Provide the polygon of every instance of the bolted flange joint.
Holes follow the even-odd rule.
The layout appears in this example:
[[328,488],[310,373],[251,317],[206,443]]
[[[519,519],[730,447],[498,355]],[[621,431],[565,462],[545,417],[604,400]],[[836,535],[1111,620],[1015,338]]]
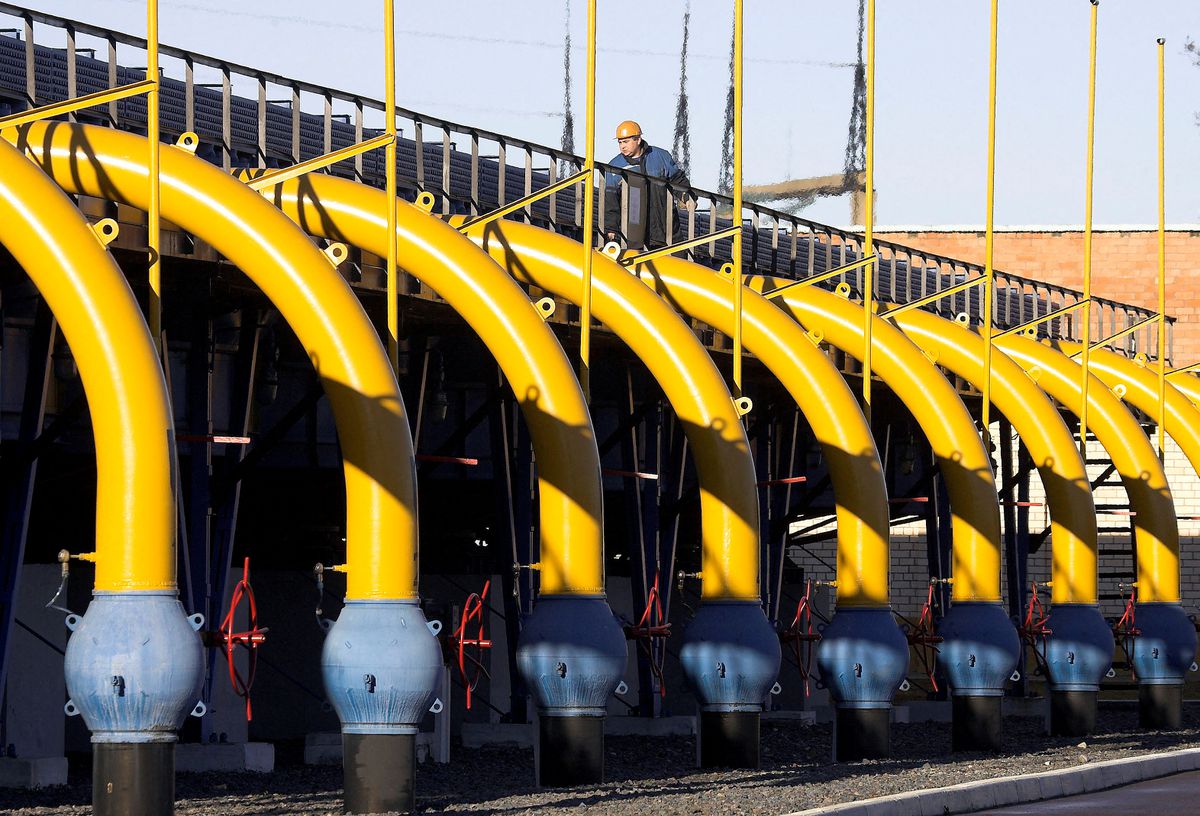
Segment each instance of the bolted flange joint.
[[679,661],[703,712],[761,712],[766,698],[778,676],[781,662],[781,649],[778,637],[757,601],[705,601],[684,632]]
[[961,601],[953,603],[949,612],[940,623],[938,631],[944,640],[939,653],[938,661],[955,696],[986,697],[998,697],[1004,694],[1006,684],[1015,671],[1019,659],[1021,644],[1017,633],[1002,605],[998,602]]
[[607,711],[608,699],[620,683],[626,667],[627,649],[623,630],[604,597],[562,596],[541,595],[531,615],[524,621],[517,649],[518,666],[542,717],[604,717]]
[[69,714],[80,714],[91,731],[93,743],[133,743],[176,742],[176,732],[190,713],[204,711],[200,699],[204,677],[203,647],[197,630],[202,623],[202,616],[187,617],[174,589],[157,591],[96,592],[83,617],[69,616],[66,623],[73,631],[65,653],[65,679],[70,698],[66,709]]
[[327,695],[341,722],[343,734],[415,734],[421,721],[434,703],[443,662],[440,646],[435,635],[441,624],[428,622],[416,599],[403,600],[348,600],[339,617],[327,634],[322,651],[322,672]]
[[1112,632],[1096,604],[1059,604],[1053,605],[1050,620],[1050,633],[1040,640],[1044,651],[1050,688],[1054,691],[1069,692],[1098,692],[1101,681],[1111,668],[1114,644]]
[[838,708],[870,709],[890,707],[895,693],[906,677],[909,665],[909,649],[906,637],[897,625],[889,607],[838,607],[828,626],[823,630],[817,660],[821,680]]

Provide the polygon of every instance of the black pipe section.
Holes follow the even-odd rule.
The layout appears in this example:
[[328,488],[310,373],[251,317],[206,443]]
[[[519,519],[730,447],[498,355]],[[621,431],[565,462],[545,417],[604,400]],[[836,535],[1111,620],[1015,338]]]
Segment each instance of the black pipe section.
[[833,747],[834,761],[839,762],[852,762],[867,759],[880,759],[891,757],[890,733],[891,707],[883,708],[849,708],[837,707],[834,728]]
[[537,775],[538,785],[542,787],[568,787],[603,783],[605,776],[604,751],[604,718],[592,716],[540,716],[538,720]]
[[1060,691],[1052,689],[1050,693],[1050,732],[1053,737],[1085,737],[1095,730],[1096,723],[1098,691]]
[[760,748],[760,713],[740,711],[734,712],[712,711],[701,711],[699,717],[700,728],[698,738],[699,768],[712,768],[758,769],[761,765]]
[[369,734],[343,733],[343,743],[345,778],[344,813],[351,814],[411,813],[415,806],[415,734]]
[[1182,685],[1159,685],[1141,684],[1139,688],[1139,722],[1141,728],[1159,730],[1177,730],[1182,728]]
[[972,751],[997,752],[1002,749],[1002,696],[952,695],[952,751]]
[[95,816],[172,816],[174,812],[175,786],[174,782],[175,760],[175,742],[138,743],[93,743],[93,808]]

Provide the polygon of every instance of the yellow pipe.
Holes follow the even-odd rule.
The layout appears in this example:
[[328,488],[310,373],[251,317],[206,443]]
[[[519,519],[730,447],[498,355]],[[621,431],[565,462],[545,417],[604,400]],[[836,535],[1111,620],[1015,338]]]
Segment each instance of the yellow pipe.
[[740,398],[742,394],[743,294],[743,234],[741,229],[743,196],[742,168],[743,60],[743,0],[734,0],[734,30],[733,89],[734,95],[733,118],[733,206],[732,219],[735,226],[739,227],[733,236],[731,251],[734,287],[732,297],[734,315],[732,336],[733,346],[732,377],[734,385],[734,396]]
[[1158,430],[1157,434],[1160,460],[1165,460],[1166,393],[1166,345],[1167,337],[1166,314],[1166,297],[1165,176],[1165,38],[1157,38],[1158,86],[1158,258],[1157,372],[1159,403],[1157,407]]
[[[1137,564],[1138,600],[1144,602],[1179,602],[1178,531],[1174,507],[1163,468],[1152,445],[1138,422],[1115,395],[1097,379],[1089,389],[1088,400],[1093,430],[1122,479],[1128,494],[1135,530]],[[1009,336],[997,342],[997,347],[1028,371],[1042,389],[1069,410],[1080,404],[1079,364],[1049,346],[1027,337]]]
[[[163,217],[208,242],[243,271],[281,312],[312,360],[332,407],[344,461],[347,510],[347,596],[350,600],[416,598],[417,554],[415,475],[411,438],[398,387],[379,337],[349,286],[307,236],[261,196],[216,168],[178,149],[162,151],[161,181]],[[40,123],[0,133],[32,157],[39,166],[70,193],[101,197],[140,208],[147,204],[146,144],[144,138],[102,127],[56,123]]]
[[985,254],[983,325],[982,332],[984,344],[981,420],[983,440],[987,446],[990,436],[990,411],[992,399],[992,323],[994,288],[994,222],[997,83],[998,43],[998,0],[992,0],[990,29],[988,147],[986,197]]
[[1029,452],[1043,483],[1051,520],[1052,564],[1052,603],[1097,604],[1097,525],[1090,483],[1072,433],[1049,398],[1015,362],[1000,352],[993,352],[990,366],[984,361],[990,345],[979,333],[926,311],[914,311],[895,318],[896,325],[923,351],[936,356],[937,363],[979,388],[991,374],[996,408],[1013,424]]
[[1091,0],[1088,115],[1085,182],[1085,212],[1083,246],[1083,286],[1081,316],[1080,395],[1076,411],[1079,418],[1079,445],[1082,457],[1086,460],[1089,399],[1088,401],[1090,341],[1092,248],[1094,140],[1096,84],[1096,54],[1098,7],[1099,0]]
[[[724,380],[688,325],[661,299],[613,260],[597,252],[593,260],[593,304],[595,317],[609,327],[643,361],[662,388],[685,429],[694,458],[700,484],[702,551],[702,595],[705,600],[759,601],[758,507],[753,463],[744,429]],[[467,233],[519,281],[536,286],[574,303],[580,303],[583,284],[576,241],[532,226],[503,220]],[[451,223],[462,223],[458,216]]]
[[596,0],[588,0],[586,68],[585,133],[585,159],[584,170],[587,174],[584,187],[582,278],[583,287],[580,302],[580,373],[579,380],[586,400],[590,400],[590,348],[592,313],[592,292],[595,189],[595,122]]
[[57,319],[77,363],[90,410],[96,453],[97,480],[95,545],[96,591],[169,590],[176,588],[175,509],[171,478],[174,431],[164,378],[147,325],[121,271],[69,198],[7,142],[0,141],[0,240],[32,279]]
[[1195,405],[1200,406],[1200,377],[1192,374],[1185,374],[1170,379],[1170,385],[1183,394]]
[[[385,59],[385,135],[390,137],[385,146],[385,198],[383,203],[386,214],[386,234],[395,234],[396,227],[397,153],[397,138],[395,104],[395,61],[394,0],[384,0]],[[387,332],[387,352],[393,371],[398,371],[399,349],[399,302],[396,242],[388,242],[384,256],[386,260]]]
[[160,85],[158,51],[158,0],[147,0],[148,31],[147,36],[147,78],[154,83],[147,93],[148,198],[147,213],[149,257],[149,329],[160,356],[164,355],[161,317],[160,196],[159,91]]
[[[865,195],[864,212],[865,230],[862,254],[866,257],[874,255],[873,240],[874,200],[874,92],[875,46],[875,0],[867,0],[866,19],[865,112]],[[863,411],[869,425],[872,419],[871,391],[872,387],[874,345],[872,335],[875,322],[873,302],[875,263],[864,265],[863,313],[861,317],[862,335],[862,352],[854,355],[860,360],[863,370],[862,389]]]
[[[537,462],[541,547],[541,595],[604,595],[604,561],[602,533],[602,486],[599,457],[588,410],[571,366],[555,336],[521,288],[468,238],[416,207],[400,201],[397,211],[396,242],[404,248],[404,269],[438,293],[466,320],[495,358],[517,396],[530,430]],[[316,174],[284,183],[271,192],[271,200],[310,234],[350,243],[382,256],[388,243],[383,191],[336,177]]]
[[[1165,399],[1160,401],[1158,373],[1123,356],[1107,350],[1094,351],[1089,371],[1111,389],[1124,388],[1123,398],[1147,416],[1157,416],[1162,409],[1163,419],[1159,429],[1174,440],[1187,457],[1194,470],[1200,475],[1200,410],[1177,388],[1178,382],[1167,384],[1163,392]],[[1076,348],[1075,344],[1063,344],[1058,346],[1063,352],[1071,352]],[[1159,447],[1160,455],[1163,450],[1161,441]]]
[[[952,552],[953,574],[952,594],[955,601],[1000,601],[1000,523],[998,498],[989,460],[974,423],[952,386],[916,346],[883,318],[874,315],[873,344],[882,361],[875,372],[907,407],[927,436],[947,486],[952,514],[953,547]],[[810,287],[796,288],[777,299],[795,319],[808,329],[821,332],[831,345],[853,356],[863,353],[861,309],[838,295]],[[785,279],[761,276],[747,277],[747,285],[754,291],[769,292],[790,282]]]
[[[827,355],[812,343],[797,323],[760,295],[744,291],[742,319],[746,348],[779,380],[799,406],[822,448],[833,488],[837,518],[837,604],[841,606],[887,606],[889,601],[889,518],[886,487],[875,442],[853,392]],[[732,281],[679,258],[663,258],[639,269],[641,278],[680,311],[729,335],[734,319],[729,292]]]

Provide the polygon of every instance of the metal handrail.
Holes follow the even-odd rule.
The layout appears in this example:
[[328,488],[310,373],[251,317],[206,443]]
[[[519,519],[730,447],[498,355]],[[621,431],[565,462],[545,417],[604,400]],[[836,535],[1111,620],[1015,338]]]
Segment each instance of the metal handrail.
[[[199,65],[293,90],[293,99],[301,92],[382,112],[387,108],[385,102],[368,96],[291,78],[224,59],[162,44],[158,53],[185,61],[190,66]],[[746,201],[742,209],[753,214],[751,230],[780,239],[795,239],[804,234],[828,240],[825,250],[832,257],[845,256],[848,249],[860,255],[865,235]],[[467,134],[476,146],[480,139],[542,155],[553,162],[583,166],[584,158],[555,147],[396,106],[396,114],[420,127],[429,126],[449,133]],[[146,39],[80,21],[27,8],[0,1],[0,13],[136,48],[146,49]],[[985,266],[873,236],[875,252],[886,252],[889,257],[879,256],[881,268],[906,257],[911,265],[918,259],[922,267],[947,266],[951,271],[941,270],[939,275],[983,273]],[[1049,299],[1082,300],[1083,293],[1072,288],[996,270],[997,287],[1018,288],[1027,294],[1043,294]],[[1110,299],[1093,297],[1090,302],[1113,313],[1114,328],[1118,314],[1135,322],[1153,315],[1154,311]],[[711,202],[714,212],[709,216],[715,226],[715,209],[732,207],[733,197],[691,186],[686,191],[691,197]],[[596,168],[625,178],[644,174],[597,161]],[[547,187],[556,181],[557,172],[552,168],[547,179],[536,182]],[[437,189],[433,179],[417,179],[423,188]],[[761,218],[770,219],[774,225],[763,228],[755,226]],[[529,189],[533,184],[526,166],[526,184]],[[424,156],[418,152],[418,167],[423,166]],[[1167,324],[1173,324],[1176,319],[1167,315]],[[699,232],[698,217],[693,222]],[[567,221],[579,226],[573,218]]]

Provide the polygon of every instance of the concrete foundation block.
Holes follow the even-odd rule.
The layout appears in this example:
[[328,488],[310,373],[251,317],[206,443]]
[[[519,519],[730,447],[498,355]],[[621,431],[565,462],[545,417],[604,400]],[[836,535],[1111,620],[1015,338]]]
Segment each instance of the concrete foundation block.
[[176,770],[183,772],[234,771],[244,771],[266,773],[274,771],[275,752],[273,744],[257,742],[255,743],[182,743],[176,746]]
[[18,758],[5,757],[0,759],[0,788],[38,788],[59,785],[67,784],[68,763],[65,757]]

